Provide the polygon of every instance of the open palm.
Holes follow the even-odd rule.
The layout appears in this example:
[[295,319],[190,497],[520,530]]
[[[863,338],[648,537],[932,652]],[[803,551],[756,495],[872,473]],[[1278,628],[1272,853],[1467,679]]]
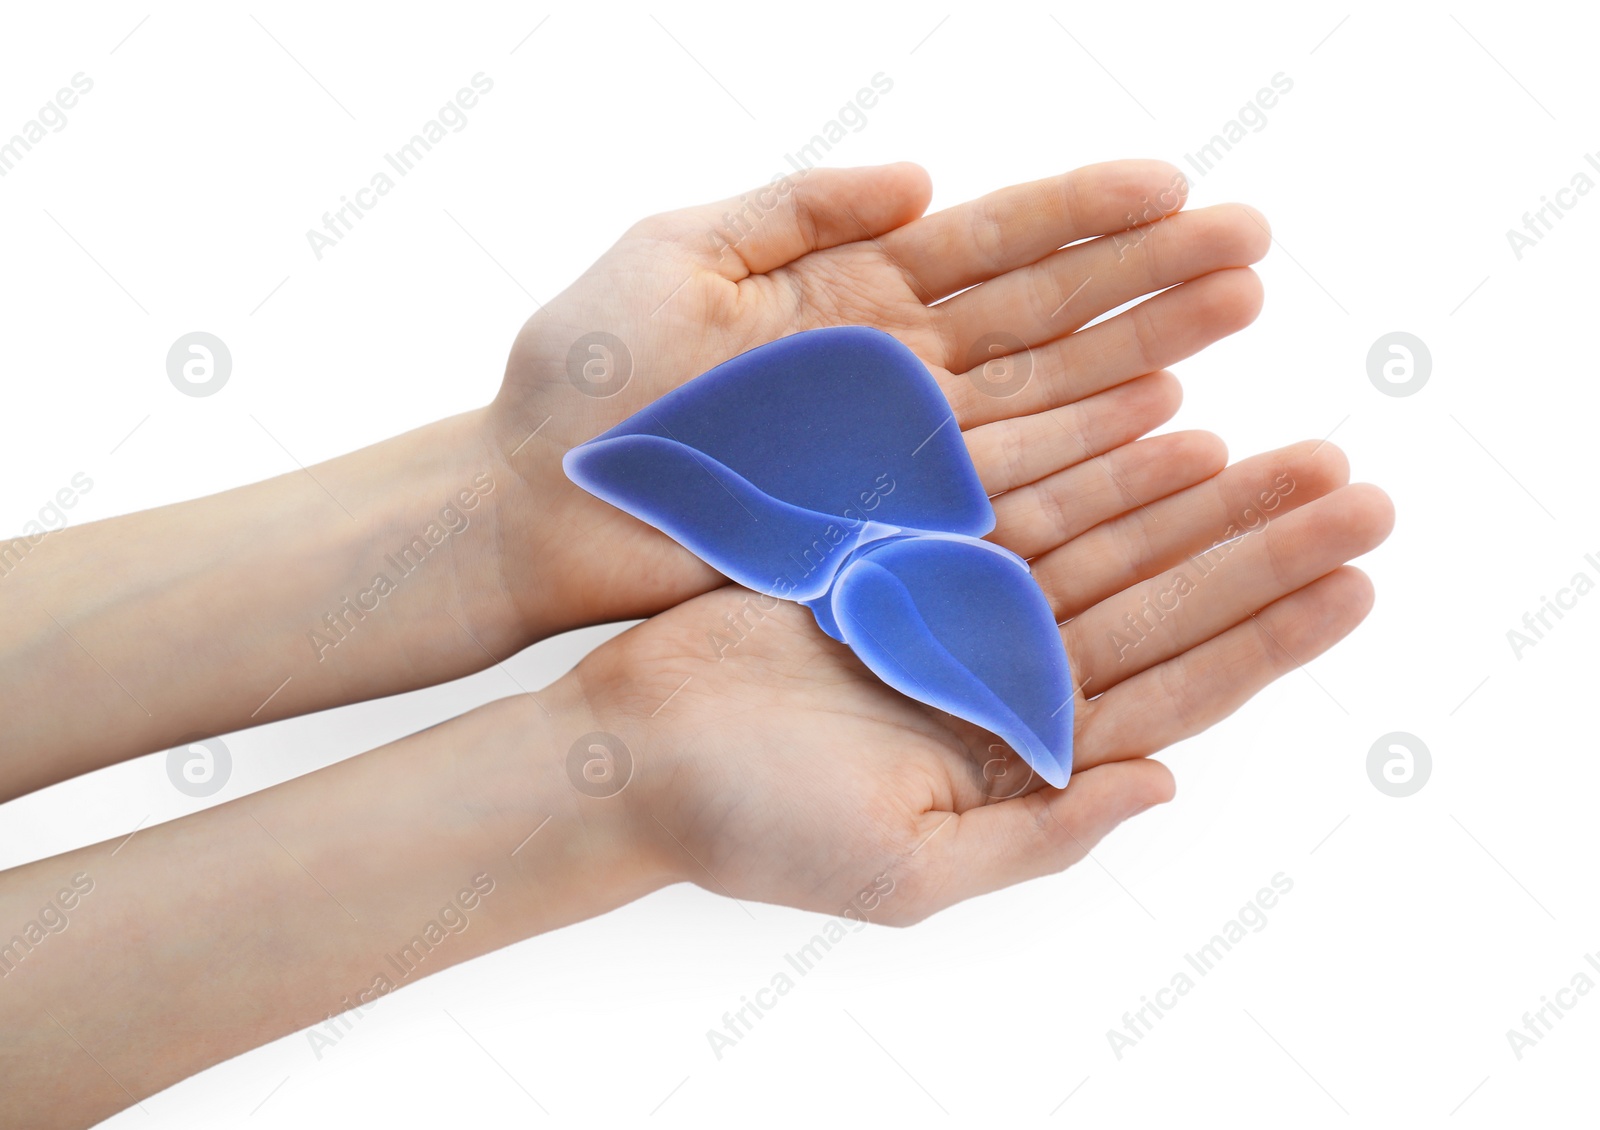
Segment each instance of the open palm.
[[[1373,594],[1365,574],[1344,563],[1381,543],[1393,523],[1389,499],[1374,486],[1348,484],[1345,457],[1330,444],[1306,442],[1219,469],[1221,445],[1201,432],[1139,441],[1072,462],[1033,489],[997,498],[1000,538],[1026,556],[1055,611],[1077,685],[1074,771],[1064,791],[1045,786],[992,734],[892,691],[815,625],[807,609],[728,585],[653,618],[591,653],[577,673],[598,718],[627,742],[638,764],[636,785],[600,803],[630,805],[634,820],[674,874],[722,893],[837,914],[853,906],[878,921],[911,922],[963,898],[1071,865],[1120,821],[1172,796],[1171,774],[1146,756],[1214,725],[1274,679],[1334,645],[1366,616]],[[857,896],[888,884],[895,893],[869,908]]]
[[[510,593],[529,616],[560,584],[571,624],[649,615],[722,584],[722,578],[667,538],[572,486],[560,472],[560,456],[708,368],[763,342],[819,326],[864,325],[888,331],[914,350],[937,377],[953,408],[988,493],[1021,491],[1046,522],[1061,492],[1037,485],[1074,462],[1106,453],[1162,425],[1178,410],[1180,388],[1162,368],[1247,325],[1260,309],[1260,284],[1248,267],[1268,249],[1268,228],[1253,210],[1233,204],[1180,213],[1186,186],[1174,167],[1157,161],[1119,161],[1005,190],[924,218],[930,190],[925,172],[913,165],[807,172],[787,184],[724,202],[651,217],[635,226],[573,285],[531,318],[515,342],[491,419],[497,453],[532,490],[537,519],[504,533]],[[1203,437],[1179,437],[1103,465],[1113,476],[1183,454],[1188,468],[1220,468],[1220,448]],[[1004,522],[995,539],[1028,557],[1021,531]],[[1100,323],[1088,323],[1147,294],[1155,296]]]

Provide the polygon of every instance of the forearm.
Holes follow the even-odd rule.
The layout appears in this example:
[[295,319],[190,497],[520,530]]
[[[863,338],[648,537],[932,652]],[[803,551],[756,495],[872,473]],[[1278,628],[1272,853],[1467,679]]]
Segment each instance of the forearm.
[[316,466],[228,492],[49,534],[21,556],[0,559],[0,614],[8,625],[0,652],[0,708],[7,720],[6,757],[0,760],[0,800],[130,756],[300,713],[432,684],[475,671],[531,643],[540,632],[513,608],[500,570],[511,510],[528,506],[523,478],[509,470],[486,434],[485,411],[454,417]]
[[[366,1009],[387,992],[467,958],[621,905],[669,881],[653,850],[641,846],[627,796],[598,799],[579,792],[566,773],[571,741],[597,726],[568,680],[540,694],[542,706],[520,695],[302,778],[179,820],[0,874],[0,954],[0,1121],[7,1125],[88,1125],[222,1059],[350,1009]],[[29,945],[27,927],[52,905],[41,930]],[[77,876],[77,897],[60,897]]]

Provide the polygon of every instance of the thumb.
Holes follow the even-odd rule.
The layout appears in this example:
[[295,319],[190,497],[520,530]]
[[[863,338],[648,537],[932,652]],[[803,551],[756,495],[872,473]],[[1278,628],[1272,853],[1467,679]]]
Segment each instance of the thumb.
[[934,873],[926,889],[937,892],[938,905],[926,908],[927,914],[971,897],[1062,870],[1082,860],[1114,827],[1151,807],[1171,801],[1176,787],[1170,770],[1160,762],[1141,758],[1107,763],[1072,774],[1066,790],[1044,789],[957,815],[949,834],[935,837],[927,844],[932,854],[922,865]]
[[809,168],[789,172],[770,183],[720,202],[694,207],[658,218],[714,269],[733,281],[776,269],[811,252],[861,240],[874,239],[921,216],[931,198],[931,183],[925,170],[910,162],[843,169]]

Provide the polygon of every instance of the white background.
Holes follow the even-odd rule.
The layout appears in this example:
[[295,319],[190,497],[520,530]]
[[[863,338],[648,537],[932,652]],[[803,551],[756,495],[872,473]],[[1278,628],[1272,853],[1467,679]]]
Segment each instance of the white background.
[[[1236,455],[1329,434],[1398,505],[1395,535],[1364,562],[1379,590],[1376,612],[1349,642],[1274,686],[1227,723],[1169,752],[1179,800],[1132,822],[1071,872],[966,903],[910,930],[853,934],[718,1063],[704,1035],[812,935],[818,917],[680,888],[438,975],[385,1000],[319,1061],[301,1033],[203,1073],[111,1121],[116,1127],[503,1124],[555,1120],[798,1125],[935,1120],[1140,1125],[1199,1117],[1239,1125],[1532,1123],[1592,1111],[1600,993],[1587,997],[1519,1062],[1505,1037],[1598,951],[1593,685],[1600,596],[1588,597],[1518,659],[1505,634],[1600,554],[1594,504],[1593,266],[1600,193],[1584,198],[1519,260],[1506,239],[1600,147],[1591,25],[1574,5],[1092,5],[875,8],[853,4],[428,9],[261,3],[256,9],[31,5],[0,16],[0,133],[8,135],[80,70],[94,89],[0,184],[0,528],[15,532],[78,471],[95,481],[71,520],[104,518],[278,474],[351,450],[491,398],[514,330],[636,218],[765,183],[877,71],[894,87],[827,159],[841,165],[914,158],[933,173],[936,209],[1020,181],[1119,156],[1164,156],[1191,172],[1193,204],[1247,199],[1274,223],[1265,313],[1254,327],[1178,368],[1188,399],[1174,426],[1217,429]],[[0,807],[0,863],[7,866],[163,821],[319,767],[517,689],[494,669],[461,683],[232,735],[233,778],[206,802],[176,792],[157,754]],[[319,263],[303,235],[480,70],[495,87],[426,161]],[[1120,1061],[1105,1037],[1279,871],[1295,884],[1267,919]],[[225,390],[203,400],[178,394],[163,369],[168,345],[192,329],[223,337],[236,365]],[[1392,799],[1368,780],[1368,748],[1390,730],[1414,733],[1432,750],[1432,777],[1413,797]],[[1427,386],[1398,399],[1368,381],[1368,347],[1394,329],[1420,335],[1434,359]],[[1280,71],[1294,88],[1207,176],[1184,161]],[[607,632],[542,643],[508,665],[527,687],[549,682]]]

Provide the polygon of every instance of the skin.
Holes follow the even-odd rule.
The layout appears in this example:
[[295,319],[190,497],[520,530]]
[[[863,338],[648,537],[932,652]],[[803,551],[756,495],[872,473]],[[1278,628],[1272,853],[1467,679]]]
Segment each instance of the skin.
[[[991,494],[1022,488],[1088,455],[1106,452],[1168,421],[1179,405],[1178,386],[1164,367],[1249,324],[1261,308],[1260,283],[1248,266],[1266,253],[1270,236],[1263,217],[1241,204],[1181,212],[1188,186],[1176,169],[1160,161],[1120,161],[1006,189],[961,207],[923,217],[931,192],[926,174],[915,165],[810,172],[763,196],[761,191],[640,221],[580,281],[528,321],[512,349],[506,381],[491,411],[490,426],[510,464],[536,486],[546,510],[541,527],[523,529],[525,552],[509,554],[508,588],[534,622],[549,586],[583,571],[593,578],[575,611],[583,622],[644,616],[722,583],[719,576],[669,539],[577,489],[559,473],[560,456],[705,369],[766,341],[812,328],[866,324],[894,334],[926,363],[952,404],[982,481]],[[633,358],[634,380],[604,400],[581,394],[568,379],[568,349],[596,329],[619,336]],[[987,396],[970,376],[973,345],[994,332],[1012,335],[1034,377],[1014,397]],[[1082,327],[1118,306],[1154,293],[1155,297],[1101,326]]]
[[[1040,480],[1091,455],[1104,455],[1168,421],[1180,403],[1177,382],[1162,368],[1249,324],[1260,308],[1260,283],[1248,268],[1269,246],[1265,220],[1240,204],[1180,212],[1187,186],[1165,162],[1123,160],[1008,189],[928,217],[929,179],[916,165],[812,171],[770,191],[758,217],[739,198],[649,218],[634,226],[578,280],[529,320],[513,344],[500,394],[491,405],[275,479],[195,500],[49,534],[34,546],[0,543],[0,604],[10,636],[0,651],[0,698],[14,742],[0,765],[0,798],[18,795],[119,760],[290,716],[447,681],[482,669],[548,636],[586,624],[652,615],[721,584],[722,578],[665,537],[574,487],[559,469],[562,454],[707,368],[768,339],[824,325],[867,324],[895,334],[927,363],[952,402],[984,486],[1021,508]],[[625,389],[603,400],[582,393],[569,378],[569,351],[595,329],[620,337],[636,362]],[[973,342],[997,332],[1025,342],[1023,354],[984,362],[1030,365],[1032,379],[1013,397],[986,396],[966,373]],[[1213,473],[1224,463],[1219,440],[1199,435],[1171,442],[1203,447]],[[1145,448],[1117,468],[1171,456],[1172,448]],[[1084,329],[1090,319],[1158,290],[1135,308]],[[401,571],[391,561],[409,545],[422,565]],[[56,709],[63,686],[75,688],[72,711]],[[382,572],[395,586],[382,596],[372,582]]]
[[[915,166],[807,173],[744,231],[722,221],[738,201],[651,218],[637,226],[519,334],[500,395],[491,407],[265,485],[51,535],[0,587],[15,632],[0,654],[5,709],[23,736],[0,770],[14,793],[196,733],[233,729],[304,646],[309,609],[326,610],[483,469],[492,481],[464,527],[321,660],[307,658],[254,722],[448,678],[567,626],[649,614],[549,688],[503,700],[360,757],[174,822],[0,874],[0,923],[25,923],[75,873],[96,881],[69,924],[5,974],[0,1106],[9,1125],[84,1125],[217,1061],[336,1013],[474,875],[494,878],[495,890],[419,968],[417,976],[686,880],[724,894],[903,926],[971,896],[1071,866],[1119,823],[1173,796],[1172,774],[1149,756],[1208,727],[1351,631],[1371,608],[1371,583],[1347,562],[1381,543],[1394,517],[1381,490],[1354,484],[1336,447],[1306,442],[1230,465],[1220,440],[1194,431],[1140,439],[1177,411],[1179,387],[1161,368],[1250,322],[1261,296],[1248,265],[1267,250],[1265,221],[1238,205],[1181,214],[1174,169],[1156,162],[1120,162],[1026,185],[923,219],[928,181]],[[572,487],[558,474],[561,453],[714,363],[782,334],[829,324],[876,324],[916,349],[946,390],[997,512],[996,540],[1028,558],[1054,608],[1077,680],[1074,774],[1063,791],[1041,785],[993,736],[890,691],[816,627],[807,611],[732,587],[667,539]],[[605,399],[584,395],[566,375],[571,343],[598,328],[622,338],[637,367],[625,389]],[[990,397],[965,372],[973,341],[999,331],[1023,341],[1032,377],[1013,397]],[[1093,318],[1153,290],[1155,298],[1094,326]],[[627,752],[609,762],[592,745],[597,732]],[[83,708],[60,712],[63,687]]]

